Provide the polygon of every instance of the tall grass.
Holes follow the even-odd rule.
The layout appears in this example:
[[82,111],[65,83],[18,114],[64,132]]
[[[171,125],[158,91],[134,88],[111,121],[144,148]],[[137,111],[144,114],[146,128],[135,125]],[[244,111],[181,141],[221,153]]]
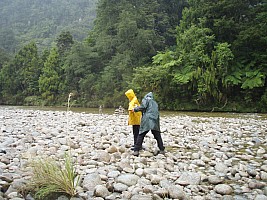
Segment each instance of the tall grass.
[[70,155],[66,153],[65,156],[64,164],[61,164],[50,158],[41,159],[33,160],[31,163],[32,170],[33,173],[31,181],[28,184],[28,189],[31,188],[30,190],[34,193],[35,198],[39,199],[43,199],[48,196],[55,194],[61,193],[71,196],[75,196],[77,193],[77,187],[80,180],[80,176],[76,172],[72,161]]

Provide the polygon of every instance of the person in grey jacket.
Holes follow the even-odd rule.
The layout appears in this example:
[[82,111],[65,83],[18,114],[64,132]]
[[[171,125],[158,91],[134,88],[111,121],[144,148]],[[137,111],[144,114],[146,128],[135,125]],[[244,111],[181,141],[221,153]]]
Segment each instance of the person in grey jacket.
[[142,111],[142,115],[141,122],[140,126],[139,133],[134,149],[134,155],[137,156],[139,155],[139,151],[141,150],[143,141],[147,133],[151,130],[152,134],[153,134],[155,139],[156,139],[159,150],[155,154],[161,153],[164,154],[164,151],[165,147],[164,147],[160,131],[159,114],[158,105],[156,101],[154,100],[152,92],[148,92],[142,100],[142,102],[140,106],[136,107],[131,111],[136,112]]

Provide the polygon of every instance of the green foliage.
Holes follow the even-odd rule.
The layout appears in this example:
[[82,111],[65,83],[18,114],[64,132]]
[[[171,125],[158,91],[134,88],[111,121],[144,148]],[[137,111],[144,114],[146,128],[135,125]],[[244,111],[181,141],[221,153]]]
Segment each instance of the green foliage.
[[5,64],[11,59],[9,54],[5,51],[1,49],[0,50],[0,70],[1,70],[4,64]]
[[29,96],[25,98],[24,101],[24,105],[29,106],[42,106],[42,102],[43,103],[40,97],[38,96]]
[[[206,101],[211,97],[220,102],[222,98],[221,86],[223,82],[230,62],[233,58],[233,55],[227,43],[219,43],[215,45],[215,37],[211,34],[211,30],[207,28],[202,28],[202,25],[199,26],[194,25],[184,30],[182,26],[178,28],[177,43],[177,47],[175,52],[171,52],[167,51],[165,56],[155,56],[153,62],[166,68],[168,68],[173,77],[171,81],[179,87],[179,85],[185,85],[197,92],[196,97],[196,101]],[[204,18],[201,22],[205,22]]]
[[246,89],[252,89],[256,87],[260,87],[264,86],[266,75],[264,74],[258,70],[256,71],[252,71],[246,72],[246,79],[243,83],[241,87],[241,88]]
[[56,41],[57,43],[56,42],[58,50],[58,51],[60,55],[64,55],[66,51],[70,50],[70,49],[73,44],[74,43],[73,38],[69,31],[64,31],[66,32],[62,32],[58,37]]
[[36,159],[31,162],[32,174],[31,180],[27,185],[27,189],[35,194],[36,199],[43,199],[48,196],[53,195],[60,193],[66,194],[72,197],[76,195],[77,193],[76,189],[78,185],[80,180],[80,176],[78,175],[76,171],[72,160],[71,155],[66,153],[64,163],[60,163],[50,158],[40,159]]
[[[13,95],[18,95],[19,98],[17,99],[21,104],[24,98],[28,96],[38,95],[38,81],[40,72],[41,64],[39,59],[38,52],[36,44],[32,42],[27,45],[16,54],[14,59],[4,65],[1,71],[1,75],[2,91],[3,98],[8,98]],[[13,102],[14,104],[19,103],[17,102]]]
[[65,83],[61,81],[61,78],[62,70],[60,64],[58,49],[54,48],[50,51],[50,53],[45,63],[38,81],[39,85],[39,90],[43,99],[47,100],[48,102],[49,103],[53,103],[56,99],[56,97],[63,89],[62,83],[63,84]]
[[[264,8],[263,4],[259,3],[249,4],[241,1],[231,2],[223,1],[215,3],[216,2],[208,0],[200,2],[193,0],[189,1],[189,7],[184,9],[183,14],[183,18],[177,28],[177,42],[176,51],[167,51],[158,53],[153,59],[152,65],[150,70],[154,71],[159,68],[166,69],[171,77],[169,85],[181,91],[177,93],[177,97],[181,99],[185,94],[189,98],[191,97],[197,104],[226,103],[228,98],[233,97],[232,91],[238,86],[238,94],[247,96],[249,93],[242,93],[242,89],[252,89],[264,86],[265,82],[266,72],[265,68],[266,62],[262,59],[266,49],[259,51],[260,56],[253,55],[258,61],[249,61],[237,56],[241,53],[236,51],[238,35],[239,32],[243,34],[243,30],[249,30],[250,22],[247,21],[254,15],[256,10],[265,13]],[[257,49],[260,49],[266,45],[266,40],[261,40],[263,44],[258,44]],[[148,74],[143,73],[142,79],[152,79]],[[187,87],[187,93],[183,92],[183,87]],[[165,93],[162,89],[157,91],[161,94]],[[262,37],[266,37],[261,33],[256,36]],[[246,46],[256,46],[252,43]],[[259,24],[260,19],[254,26]],[[165,76],[158,79],[163,80]],[[248,31],[247,37],[250,37]],[[169,94],[169,103],[171,99]],[[258,14],[256,16],[264,16]],[[237,7],[240,10],[236,11]],[[262,61],[262,65],[257,65],[261,63]]]

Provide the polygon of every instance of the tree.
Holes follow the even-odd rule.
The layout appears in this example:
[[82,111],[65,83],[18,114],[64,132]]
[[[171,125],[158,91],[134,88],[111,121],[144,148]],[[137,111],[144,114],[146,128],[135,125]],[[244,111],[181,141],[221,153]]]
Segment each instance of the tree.
[[[2,68],[1,72],[3,84],[3,92],[2,90],[3,97],[15,103],[21,104],[27,96],[38,95],[38,82],[40,71],[40,62],[37,50],[37,45],[33,42],[27,45],[18,52],[13,60],[9,62]],[[14,96],[13,101],[12,96]]]
[[58,49],[59,55],[63,56],[65,53],[65,52],[69,51],[71,47],[74,43],[73,38],[69,31],[65,31],[60,34],[56,40],[56,44]]
[[4,50],[0,48],[0,71],[1,69],[6,62],[7,62],[11,59],[9,54]]
[[47,101],[48,104],[54,103],[57,97],[63,89],[64,82],[60,79],[62,72],[61,65],[60,67],[59,54],[57,48],[53,47],[55,48],[52,48],[48,57],[45,63],[44,64],[44,68],[43,68],[38,82],[39,84],[39,90],[43,99]]

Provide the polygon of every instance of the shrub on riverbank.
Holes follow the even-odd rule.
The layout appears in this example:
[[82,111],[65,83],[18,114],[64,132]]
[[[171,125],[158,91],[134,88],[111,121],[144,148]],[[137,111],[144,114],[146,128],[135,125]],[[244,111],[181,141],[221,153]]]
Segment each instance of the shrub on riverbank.
[[31,164],[32,170],[32,176],[30,181],[26,187],[29,192],[34,194],[35,198],[42,199],[53,196],[57,196],[59,194],[65,194],[69,196],[75,196],[77,192],[76,189],[78,185],[80,180],[80,176],[76,172],[70,155],[66,153],[64,163],[59,163],[54,160],[50,158],[32,160]]

